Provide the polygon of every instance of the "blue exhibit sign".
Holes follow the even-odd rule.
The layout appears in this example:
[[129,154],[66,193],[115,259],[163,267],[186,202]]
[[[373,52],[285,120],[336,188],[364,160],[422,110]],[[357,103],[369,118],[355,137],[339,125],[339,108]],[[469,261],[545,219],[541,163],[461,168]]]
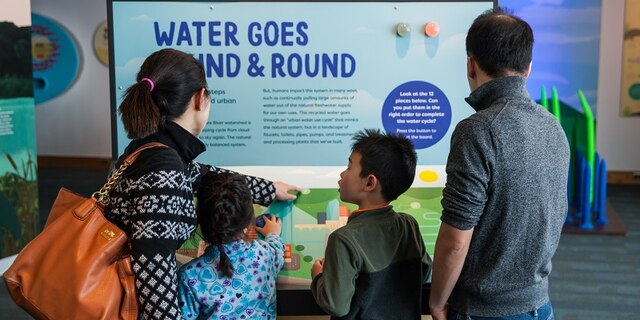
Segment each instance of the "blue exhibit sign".
[[451,121],[451,107],[447,98],[442,90],[430,83],[422,81],[412,81],[399,85],[387,96],[382,109],[382,122],[386,131],[403,134],[413,142],[416,149],[425,149],[439,142],[448,131]]

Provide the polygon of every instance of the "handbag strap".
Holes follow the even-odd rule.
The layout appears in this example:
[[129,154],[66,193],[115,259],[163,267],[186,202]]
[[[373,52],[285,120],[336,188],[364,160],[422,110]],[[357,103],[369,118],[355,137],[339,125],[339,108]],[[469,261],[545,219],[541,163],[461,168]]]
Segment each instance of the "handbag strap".
[[110,202],[109,195],[110,191],[115,185],[121,176],[124,171],[133,163],[144,150],[157,147],[161,147],[168,148],[165,144],[158,142],[150,142],[141,146],[124,159],[122,163],[116,171],[110,176],[108,180],[98,191],[93,193],[92,197],[96,199],[98,203],[105,205]]

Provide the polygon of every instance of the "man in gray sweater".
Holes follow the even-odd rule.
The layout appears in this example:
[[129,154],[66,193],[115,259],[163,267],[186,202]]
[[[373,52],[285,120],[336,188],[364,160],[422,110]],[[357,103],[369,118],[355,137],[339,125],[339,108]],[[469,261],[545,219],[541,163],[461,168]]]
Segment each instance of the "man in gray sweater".
[[452,136],[451,147],[446,169],[447,179],[442,201],[442,222],[436,243],[431,294],[429,304],[434,319],[475,319],[480,316],[494,319],[522,319],[528,315],[541,319],[554,319],[548,293],[548,276],[551,271],[551,259],[556,249],[567,211],[567,186],[570,152],[566,137],[558,121],[547,111],[532,100],[526,90],[526,79],[530,72],[533,41],[533,32],[526,22],[498,8],[486,12],[475,19],[467,34],[467,75],[472,93],[466,100],[477,112],[459,123]]

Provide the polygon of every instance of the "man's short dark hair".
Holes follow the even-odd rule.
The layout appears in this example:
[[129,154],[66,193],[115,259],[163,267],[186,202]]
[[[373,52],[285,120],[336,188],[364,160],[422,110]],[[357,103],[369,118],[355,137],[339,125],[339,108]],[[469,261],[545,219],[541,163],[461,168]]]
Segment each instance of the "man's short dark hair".
[[417,160],[417,155],[413,143],[403,135],[390,133],[383,133],[378,129],[366,129],[356,133],[353,139],[352,152],[357,152],[361,154],[361,171],[360,176],[364,177],[372,173],[377,178],[381,186],[382,196],[388,201],[392,201],[396,199],[410,187],[414,179]]
[[497,6],[497,8],[486,11],[475,19],[467,33],[466,42],[467,55],[474,58],[481,69],[493,78],[501,77],[513,71],[523,74],[527,71],[532,60],[532,51],[534,40],[533,32],[528,23],[504,9]]

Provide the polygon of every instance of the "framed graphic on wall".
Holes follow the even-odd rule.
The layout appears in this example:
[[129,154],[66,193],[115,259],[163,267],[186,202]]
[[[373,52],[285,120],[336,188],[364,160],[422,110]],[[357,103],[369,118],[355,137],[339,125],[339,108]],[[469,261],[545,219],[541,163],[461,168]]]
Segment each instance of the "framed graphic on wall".
[[48,17],[36,13],[32,13],[32,18],[33,24],[31,30],[33,75],[34,79],[34,97],[37,104],[53,99],[63,94],[73,86],[79,75],[81,66],[81,58],[77,40],[73,36],[65,27],[58,22]]
[[622,117],[636,116],[640,116],[640,15],[637,14],[640,12],[640,0],[626,0],[625,7],[624,36],[623,41],[622,74],[620,109],[620,113]]
[[105,20],[99,24],[94,33],[93,40],[93,47],[96,57],[100,62],[106,66],[108,66],[109,62],[108,58],[108,30],[107,21]]

